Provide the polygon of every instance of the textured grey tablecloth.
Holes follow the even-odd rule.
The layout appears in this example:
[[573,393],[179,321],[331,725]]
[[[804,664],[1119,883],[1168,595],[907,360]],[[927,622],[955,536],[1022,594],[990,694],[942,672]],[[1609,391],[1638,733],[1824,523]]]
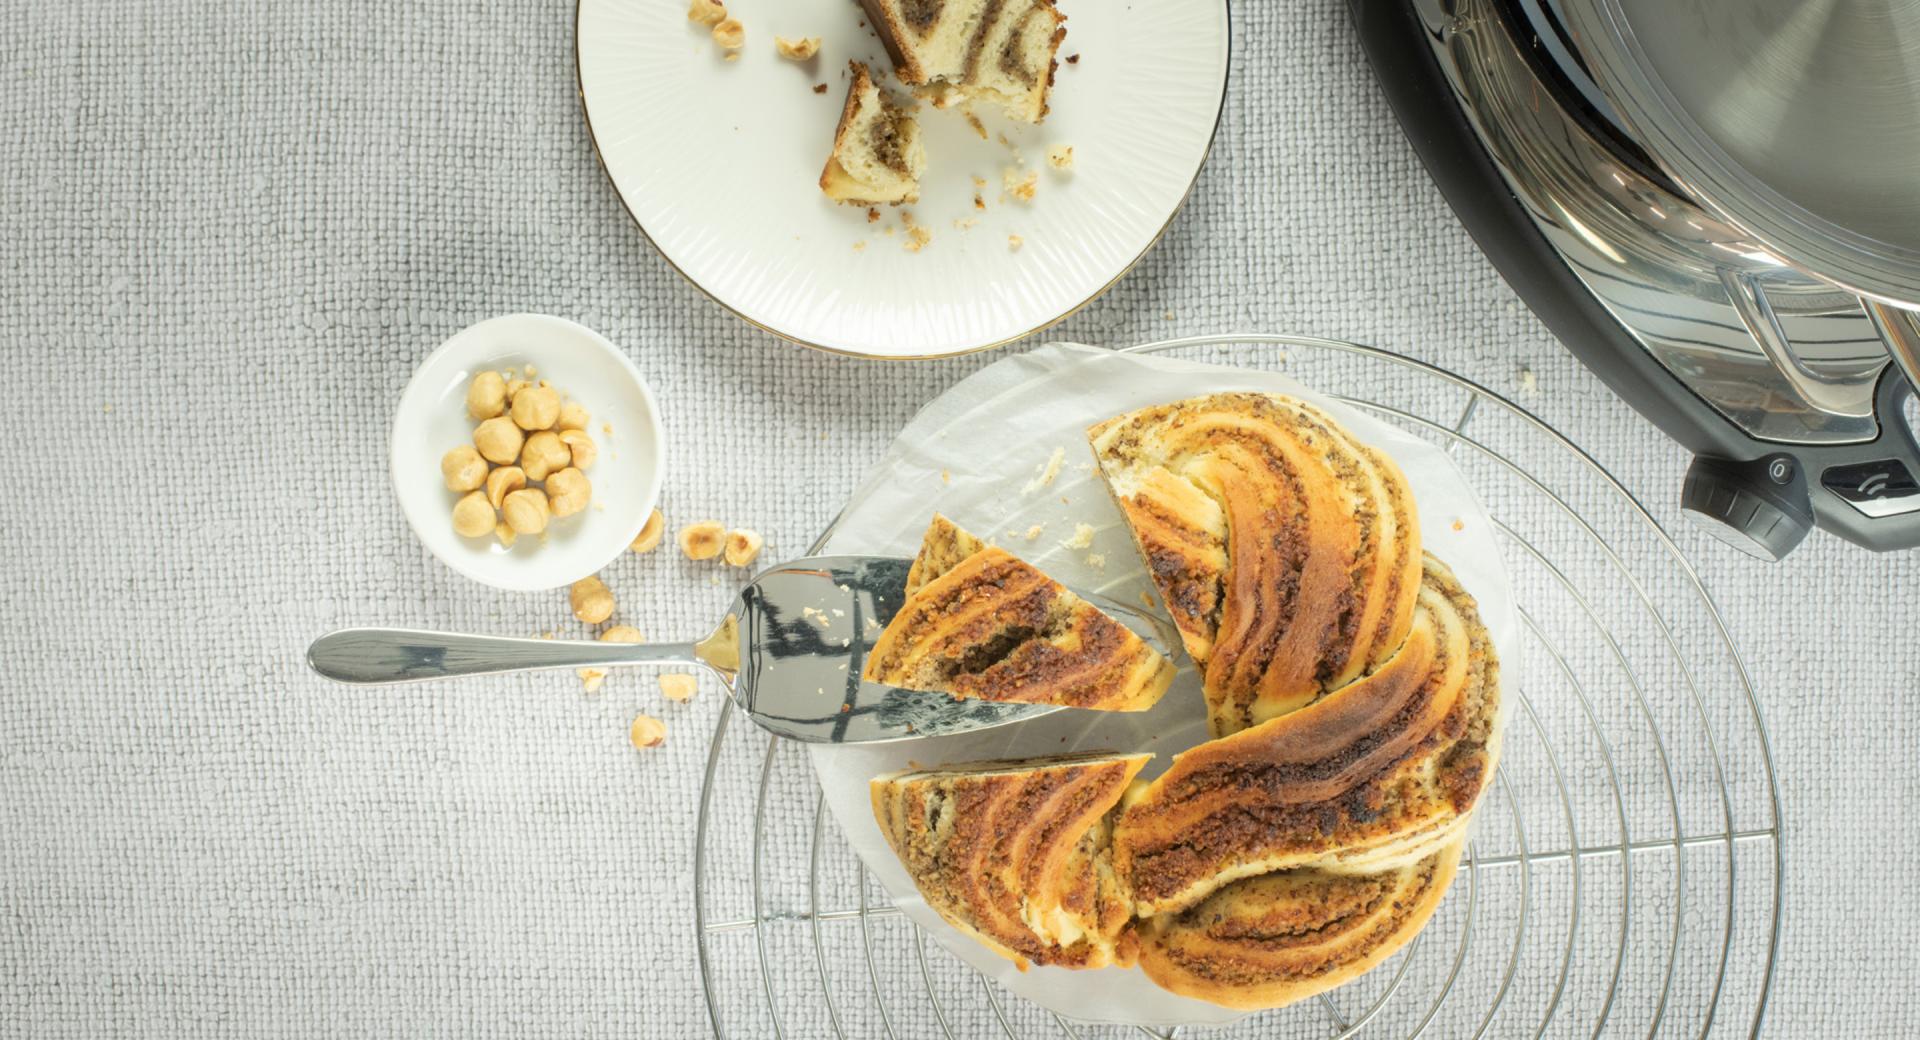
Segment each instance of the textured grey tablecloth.
[[[754,331],[681,281],[633,229],[593,159],[574,96],[569,3],[82,2],[10,5],[0,67],[0,333],[14,386],[0,411],[14,472],[0,518],[14,545],[0,587],[10,619],[0,641],[0,1034],[10,1036],[697,1035],[709,1028],[694,959],[689,854],[717,692],[665,709],[640,675],[616,676],[596,699],[553,677],[369,692],[328,687],[303,671],[301,648],[329,626],[380,621],[522,633],[572,630],[561,595],[496,594],[450,574],[412,540],[389,492],[384,461],[389,410],[417,360],[451,331],[498,312],[537,310],[576,318],[627,346],[663,396],[672,443],[666,509],[758,526],[774,554],[800,550],[916,405],[985,361],[868,364],[804,351]],[[1190,204],[1148,260],[1058,334],[1111,346],[1209,330],[1301,331],[1392,345],[1506,390],[1589,449],[1670,523],[1685,458],[1573,362],[1489,268],[1429,182],[1382,104],[1338,2],[1236,4],[1233,82],[1216,148]],[[1819,534],[1777,567],[1734,556],[1676,524],[1760,678],[1787,802],[1787,918],[1770,1022],[1774,1035],[1910,1036],[1920,773],[1920,655],[1912,641],[1920,556],[1870,557]],[[614,569],[622,616],[658,636],[685,632],[728,600],[734,580],[662,553]],[[625,721],[649,705],[673,727],[667,748],[643,757],[626,749]]]

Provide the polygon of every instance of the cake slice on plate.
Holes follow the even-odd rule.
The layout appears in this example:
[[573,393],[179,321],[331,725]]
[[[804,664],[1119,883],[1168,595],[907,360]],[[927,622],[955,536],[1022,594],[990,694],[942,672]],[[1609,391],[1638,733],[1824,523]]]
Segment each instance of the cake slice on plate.
[[946,88],[965,99],[995,102],[1013,119],[1039,123],[1048,112],[1048,95],[1057,68],[1056,53],[1065,35],[1064,19],[1051,0],[860,0],[892,58],[902,81],[910,86]]
[[866,65],[852,61],[849,91],[835,134],[833,148],[819,182],[822,191],[837,202],[865,205],[918,201],[919,178],[926,164],[918,125],[911,113],[911,105],[878,86]]
[[908,689],[948,693],[960,697],[1126,711],[1149,709],[1166,690],[1174,674],[1173,664],[1124,626],[1027,563],[970,535],[943,516],[935,515],[908,577],[906,601],[875,643],[862,670],[865,680]]

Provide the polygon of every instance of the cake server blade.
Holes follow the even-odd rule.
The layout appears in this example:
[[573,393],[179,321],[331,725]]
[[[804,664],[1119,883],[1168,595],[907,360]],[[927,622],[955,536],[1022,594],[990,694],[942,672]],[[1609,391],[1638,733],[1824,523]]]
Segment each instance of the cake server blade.
[[[635,665],[698,664],[721,678],[736,705],[761,727],[777,735],[805,742],[860,743],[946,735],[1005,725],[1071,708],[958,699],[944,694],[905,690],[861,681],[860,672],[875,640],[904,602],[910,559],[860,556],[821,556],[796,559],[759,573],[742,591],[721,623],[703,639],[685,644],[635,644],[500,637],[386,628],[349,628],[321,636],[307,651],[308,666],[325,678],[349,684],[389,684],[508,672],[570,668],[611,668]],[[1179,639],[1167,619],[1101,596],[1075,590],[1077,594],[1132,629],[1163,655],[1172,656]]]

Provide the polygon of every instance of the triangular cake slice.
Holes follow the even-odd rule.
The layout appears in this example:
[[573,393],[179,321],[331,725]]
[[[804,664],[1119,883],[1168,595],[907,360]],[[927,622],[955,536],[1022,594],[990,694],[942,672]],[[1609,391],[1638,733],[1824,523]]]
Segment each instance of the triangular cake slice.
[[1051,0],[860,0],[883,42],[903,83],[917,87],[938,87],[968,99],[996,103],[1014,120],[1039,123],[1048,111],[1048,96],[1057,68],[1056,54],[1065,34],[1064,19]]
[[1087,969],[1131,961],[1130,902],[1109,865],[1106,816],[1151,755],[1098,754],[1012,761],[971,763],[885,775],[870,781],[870,793],[875,819],[928,905],[950,923],[1024,968],[1029,963]]
[[1175,672],[1172,664],[1130,630],[1027,563],[966,533],[944,516],[935,515],[909,575],[906,602],[877,639],[866,660],[862,675],[868,682],[987,700],[1050,704],[1115,711],[1140,711],[1151,707],[1166,690]]
[[832,151],[819,181],[822,191],[837,202],[865,205],[916,201],[925,158],[918,125],[911,113],[911,105],[877,85],[865,64],[851,61],[849,90],[836,131]]
[[1411,489],[1388,457],[1358,443],[1327,415],[1295,399],[1272,394],[1220,393],[1145,408],[1095,425],[1088,433],[1093,452],[1191,656],[1202,670],[1212,732],[1223,736],[1299,709],[1384,663],[1406,639],[1420,574],[1420,538]]
[[1162,775],[1131,790],[1114,824],[1114,859],[1142,917],[1184,910],[1237,879],[1308,865],[1351,872],[1391,869],[1419,860],[1457,837],[1493,776],[1498,754],[1499,664],[1477,606],[1445,565],[1429,554],[1412,628],[1400,651],[1375,671],[1309,707],[1184,751]]
[[1302,869],[1268,874],[1233,883],[1184,913],[1156,918],[1139,927],[1138,964],[1152,981],[1171,992],[1235,1009],[1258,1010],[1284,1006],[1339,986],[1376,967],[1417,935],[1436,911],[1451,882],[1462,852],[1461,842],[1456,841],[1413,863],[1365,875]]

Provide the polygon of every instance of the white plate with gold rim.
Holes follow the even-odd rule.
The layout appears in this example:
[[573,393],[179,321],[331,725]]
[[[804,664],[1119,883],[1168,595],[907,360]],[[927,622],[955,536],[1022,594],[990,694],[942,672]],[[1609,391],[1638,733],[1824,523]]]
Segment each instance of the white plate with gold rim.
[[[977,108],[983,138],[958,109],[919,111],[928,162],[918,203],[868,214],[864,208],[834,205],[816,187],[845,97],[849,59],[862,59],[897,88],[882,45],[850,0],[731,0],[727,9],[745,25],[747,40],[738,60],[727,62],[705,28],[687,21],[685,0],[578,0],[575,55],[584,110],[603,167],[633,218],[670,264],[715,300],[754,324],[808,346],[874,357],[929,357],[994,347],[1047,327],[1085,305],[1129,270],[1160,237],[1182,204],[1207,155],[1226,90],[1230,28],[1226,0],[1162,0],[1149,4],[1058,0],[1068,23],[1060,64],[1046,120],[1037,126],[1013,123],[984,105]],[[821,36],[820,55],[805,64],[780,58],[774,36]],[[1007,169],[1039,172],[1032,202],[1002,196]],[[1059,172],[1045,158],[1055,144],[1073,148],[1072,168]],[[908,214],[931,238],[915,253],[906,249]]]

